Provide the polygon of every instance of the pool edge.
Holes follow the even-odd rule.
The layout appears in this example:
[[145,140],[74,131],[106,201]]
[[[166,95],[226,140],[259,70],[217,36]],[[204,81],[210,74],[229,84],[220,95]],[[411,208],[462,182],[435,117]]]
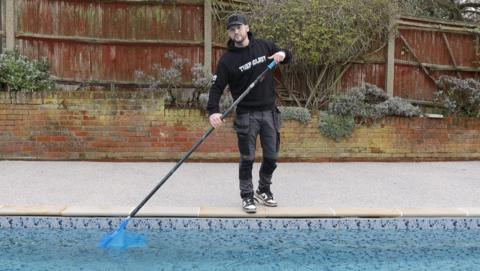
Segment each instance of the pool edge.
[[[146,207],[137,214],[138,217],[177,217],[210,218],[226,217],[227,218],[331,218],[354,217],[377,218],[389,218],[428,217],[480,217],[480,207],[425,208],[342,208],[324,207],[290,208],[285,207],[267,208],[259,205],[256,214],[248,214],[243,212],[241,208],[221,207]],[[33,206],[7,205],[0,205],[0,216],[51,216],[74,217],[126,217],[132,207],[120,206],[59,206],[37,205]]]

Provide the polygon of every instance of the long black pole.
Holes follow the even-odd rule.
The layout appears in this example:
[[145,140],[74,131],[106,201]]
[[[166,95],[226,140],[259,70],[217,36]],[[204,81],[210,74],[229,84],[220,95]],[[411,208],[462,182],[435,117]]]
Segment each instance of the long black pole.
[[[168,173],[151,191],[142,201],[138,206],[129,213],[127,220],[135,216],[138,212],[146,203],[158,190],[173,174],[189,157],[205,140],[213,131],[216,128],[211,127],[191,148],[175,165]],[[258,82],[262,80],[268,71],[273,69],[276,65],[276,61],[272,61],[268,66],[249,86],[234,102],[226,111],[222,114],[221,119],[225,119],[228,115],[243,99],[255,86]]]

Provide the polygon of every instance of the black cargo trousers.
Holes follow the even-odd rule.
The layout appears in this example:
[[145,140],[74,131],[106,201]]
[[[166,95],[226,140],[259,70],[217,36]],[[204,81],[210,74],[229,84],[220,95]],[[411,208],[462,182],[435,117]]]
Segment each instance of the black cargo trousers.
[[240,154],[239,172],[240,190],[240,194],[242,198],[253,196],[254,190],[252,180],[252,169],[255,158],[255,154],[257,137],[260,136],[263,158],[259,173],[259,185],[258,187],[260,191],[270,191],[272,175],[277,166],[276,164],[278,157],[280,142],[280,138],[281,118],[279,110],[276,108],[272,110],[262,111],[254,111],[237,115],[234,121],[234,126],[238,139],[238,146]]

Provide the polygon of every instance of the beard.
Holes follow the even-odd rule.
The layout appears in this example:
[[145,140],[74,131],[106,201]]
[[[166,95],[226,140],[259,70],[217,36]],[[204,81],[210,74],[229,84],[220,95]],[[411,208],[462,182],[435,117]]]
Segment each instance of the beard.
[[247,38],[247,34],[244,35],[240,34],[236,34],[233,39],[233,41],[234,41],[236,45],[242,45],[246,38]]

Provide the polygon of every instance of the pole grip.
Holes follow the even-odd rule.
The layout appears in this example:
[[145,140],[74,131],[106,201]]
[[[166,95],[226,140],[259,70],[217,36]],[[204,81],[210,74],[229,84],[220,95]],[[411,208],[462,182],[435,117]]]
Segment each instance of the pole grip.
[[273,61],[268,65],[268,69],[272,70],[277,64],[275,61]]

